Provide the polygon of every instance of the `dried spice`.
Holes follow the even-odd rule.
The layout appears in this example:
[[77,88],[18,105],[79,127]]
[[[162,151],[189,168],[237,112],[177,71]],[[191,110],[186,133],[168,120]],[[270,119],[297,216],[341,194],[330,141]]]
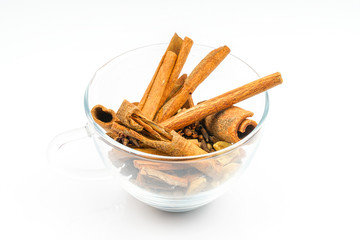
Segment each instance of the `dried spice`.
[[[187,156],[202,155],[223,149],[238,141],[247,135],[256,127],[257,123],[250,118],[254,113],[232,105],[265,91],[282,83],[281,73],[275,73],[264,77],[205,101],[200,102],[195,105],[192,96],[193,92],[224,59],[230,53],[230,49],[225,45],[210,52],[193,70],[189,75],[184,73],[180,76],[183,67],[194,42],[186,36],[183,40],[175,33],[139,103],[130,103],[125,99],[116,113],[112,110],[100,105],[95,105],[91,111],[94,121],[104,129],[109,137],[122,144],[144,153],[165,156]],[[233,175],[241,166],[241,160],[245,155],[245,151],[240,148],[235,152],[230,152],[205,161],[183,162],[156,161],[124,158],[116,149],[109,151],[109,157],[115,165],[121,168],[120,172],[129,176],[132,182],[145,189],[169,194],[192,195],[213,187]]]
[[282,83],[281,73],[275,73],[259,79],[247,84],[206,101],[200,103],[191,108],[187,109],[176,115],[160,123],[164,127],[172,129],[177,130],[196,122],[201,120],[208,116],[216,113],[230,107],[234,104],[265,91]]
[[185,81],[183,85],[179,91],[161,107],[157,114],[154,121],[161,122],[167,119],[175,114],[185,103],[189,97],[194,91],[199,84],[204,81],[207,76],[220,64],[225,57],[229,54],[230,50],[227,46],[223,46],[210,52],[196,67],[191,73]]

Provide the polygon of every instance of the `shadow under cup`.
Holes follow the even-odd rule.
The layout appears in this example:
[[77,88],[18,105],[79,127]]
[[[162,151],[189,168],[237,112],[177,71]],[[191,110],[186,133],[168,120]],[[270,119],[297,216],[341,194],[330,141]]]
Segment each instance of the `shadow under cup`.
[[[255,113],[253,119],[258,122],[258,126],[247,136],[239,142],[219,151],[199,156],[185,157],[169,157],[146,154],[125,146],[108,137],[103,129],[93,121],[90,111],[93,106],[100,104],[117,111],[124,99],[133,102],[138,102],[148,85],[168,44],[156,44],[129,51],[112,59],[98,70],[89,84],[85,94],[84,105],[88,121],[87,128],[89,135],[94,141],[96,148],[104,163],[120,181],[123,188],[136,198],[145,203],[161,210],[176,212],[188,211],[204,205],[215,199],[231,187],[236,187],[236,179],[247,167],[255,152],[260,139],[269,104],[267,91],[242,102],[236,105]],[[230,54],[194,92],[193,97],[195,103],[212,98],[233,89],[259,78],[258,74],[248,65],[240,59]],[[194,45],[182,72],[188,73],[213,49],[206,46]]]

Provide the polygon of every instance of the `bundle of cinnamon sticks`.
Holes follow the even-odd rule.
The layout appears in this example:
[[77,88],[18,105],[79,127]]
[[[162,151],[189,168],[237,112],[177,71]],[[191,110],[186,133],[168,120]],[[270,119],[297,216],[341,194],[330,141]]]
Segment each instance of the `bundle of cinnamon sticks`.
[[[175,32],[142,98],[139,103],[131,103],[125,100],[116,112],[101,105],[94,106],[91,112],[95,122],[105,129],[108,136],[124,145],[146,153],[169,156],[189,156],[205,154],[219,150],[239,141],[252,131],[258,124],[251,118],[254,114],[250,111],[233,105],[239,102],[269,89],[282,83],[281,73],[274,73],[195,105],[191,96],[196,89],[216,68],[226,57],[231,51],[226,45],[213,50],[198,63],[189,75],[184,73],[180,75],[193,45],[193,41],[186,36],[183,40]],[[225,160],[226,164],[212,161],[192,165],[192,172],[187,169],[179,169],[170,164],[147,164],[143,161],[132,159],[132,166],[138,169],[136,180],[142,184],[150,178],[164,184],[159,188],[163,189],[169,186],[185,188],[187,192],[193,192],[198,190],[198,185],[202,187],[209,177],[213,179],[221,172],[218,166],[230,168],[232,161]],[[181,171],[181,177],[170,174],[165,171]]]

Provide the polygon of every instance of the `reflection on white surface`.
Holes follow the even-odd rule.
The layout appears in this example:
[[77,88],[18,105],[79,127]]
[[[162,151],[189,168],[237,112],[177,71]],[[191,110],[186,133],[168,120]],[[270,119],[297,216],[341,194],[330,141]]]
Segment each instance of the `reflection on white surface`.
[[[238,229],[240,236],[253,229],[245,229],[255,220],[255,216],[249,215],[249,198],[242,198],[235,192],[227,194],[212,203],[193,211],[182,213],[170,213],[161,211],[146,205],[137,200],[122,190],[118,183],[111,180],[97,181],[87,181],[73,180],[59,174],[50,171],[45,174],[38,173],[20,184],[15,194],[18,202],[18,207],[24,217],[23,221],[27,222],[29,228],[53,239],[65,239],[79,237],[83,239],[117,239],[125,236],[136,238],[145,237],[149,239],[158,239],[163,237],[182,238],[186,236],[190,237],[223,236],[224,233],[215,228],[210,228],[206,226],[224,226],[224,220],[228,222],[222,231],[228,228],[231,233],[233,228]],[[258,201],[257,210],[259,215],[267,204],[255,194],[251,201]],[[261,223],[265,219],[256,219]],[[243,188],[240,183],[239,189]]]

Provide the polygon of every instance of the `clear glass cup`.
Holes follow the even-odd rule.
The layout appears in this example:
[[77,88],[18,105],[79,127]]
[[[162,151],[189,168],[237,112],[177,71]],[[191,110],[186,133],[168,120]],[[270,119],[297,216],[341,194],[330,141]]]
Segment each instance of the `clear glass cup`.
[[[156,44],[135,49],[124,53],[112,59],[96,71],[85,92],[84,103],[85,112],[88,120],[86,126],[60,134],[50,143],[48,150],[48,158],[52,165],[56,165],[62,161],[77,155],[73,152],[65,156],[59,156],[60,149],[69,144],[75,145],[89,139],[93,140],[93,144],[86,143],[85,149],[95,148],[105,165],[104,169],[81,170],[67,167],[66,171],[81,178],[100,178],[112,176],[129,193],[146,204],[165,211],[178,212],[188,211],[207,204],[221,195],[230,188],[235,188],[239,177],[249,164],[255,153],[262,133],[269,106],[268,92],[257,95],[236,105],[255,113],[253,119],[258,122],[257,127],[248,135],[240,141],[219,151],[198,156],[182,157],[173,157],[153,155],[138,151],[123,145],[110,138],[102,128],[94,122],[90,112],[93,106],[100,104],[117,111],[124,98],[131,102],[138,102],[147,87],[168,44]],[[258,74],[246,63],[239,58],[230,54],[218,67],[196,90],[193,94],[194,103],[209,99],[250,82],[259,78]],[[194,45],[182,72],[189,73],[213,48],[201,45]]]

